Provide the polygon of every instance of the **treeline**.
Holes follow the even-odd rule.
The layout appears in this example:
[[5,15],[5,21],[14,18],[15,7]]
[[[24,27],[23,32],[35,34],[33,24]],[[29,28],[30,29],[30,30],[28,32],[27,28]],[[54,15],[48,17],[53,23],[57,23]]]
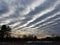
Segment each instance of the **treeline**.
[[[15,37],[10,37],[10,35],[12,28],[11,30],[10,26],[4,25],[2,25],[0,31],[0,38],[13,38]],[[23,35],[23,38],[31,38],[29,39],[33,38],[37,38],[37,37],[32,35],[26,36],[28,35]],[[18,38],[18,37],[17,36],[17,38]]]
[[27,38],[6,38],[0,39],[0,41],[11,42],[21,42],[32,41],[60,41],[60,37],[49,37],[41,39],[33,38],[29,38],[31,37]]
[[39,40],[42,41],[60,41],[60,37],[58,36],[54,37],[47,37]]
[[23,38],[18,38],[10,37],[10,33],[12,29],[11,30],[10,26],[2,25],[0,31],[0,41],[31,41],[29,40],[34,41],[60,41],[60,37],[59,36],[53,37],[48,37],[41,39],[37,39],[37,36],[29,35],[30,36],[23,35]]

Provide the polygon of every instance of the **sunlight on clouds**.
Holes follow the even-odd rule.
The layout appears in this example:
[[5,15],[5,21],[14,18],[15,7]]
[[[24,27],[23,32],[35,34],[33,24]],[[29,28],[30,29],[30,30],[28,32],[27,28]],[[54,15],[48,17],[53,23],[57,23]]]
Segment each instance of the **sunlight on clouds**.
[[[60,20],[60,15],[59,17],[60,13],[60,7],[59,9],[60,5],[60,0],[0,0],[0,25],[6,24],[7,25],[11,26],[12,28],[12,32],[10,33],[19,35],[22,34],[20,35],[24,34],[28,35],[27,34],[42,35],[44,36],[45,35],[49,35],[51,34],[47,31],[49,30],[53,33],[57,33],[53,31],[54,28],[53,26],[53,30],[51,27],[54,25],[59,26],[55,24],[58,24],[57,20]],[[48,26],[48,30],[47,28]],[[57,30],[59,30],[58,28]],[[45,16],[47,17],[44,17]],[[18,29],[20,30],[17,30]]]
[[13,36],[14,33],[16,35],[14,36],[19,35],[32,35],[43,36],[47,36],[48,31],[43,31],[45,30],[41,29],[30,28],[27,27],[19,30],[15,30],[11,32]]
[[54,19],[51,21],[43,24],[37,27],[39,27],[39,28],[46,25],[53,23],[58,20],[60,20],[60,17],[59,17],[55,19]]
[[0,18],[8,17],[9,16],[13,14],[15,10],[15,9],[12,8],[14,7],[9,7],[9,11],[6,13],[2,14],[2,16]]
[[[27,22],[27,23],[22,25],[21,27],[23,27],[27,26],[27,25],[35,20],[40,17],[49,12],[53,10],[53,9],[50,8],[48,11],[48,9],[44,11],[43,11],[39,14],[34,15],[32,19]],[[43,14],[43,12],[44,12],[44,13]],[[32,26],[32,25],[31,24],[31,26]]]
[[[59,23],[56,22],[54,23],[47,25],[49,26],[41,27],[45,29],[53,26],[53,25],[57,25]],[[58,22],[60,22],[59,20]]]
[[[36,19],[44,15],[44,14],[48,13],[55,9],[56,6],[58,3],[56,3],[55,5],[47,9],[42,11],[40,14],[39,13],[33,16],[33,19],[30,21],[30,23],[36,20]],[[50,16],[45,19],[42,20],[28,27],[34,27],[36,25],[40,23],[45,22],[49,18],[49,19],[52,18],[52,16]],[[56,15],[53,15],[53,16],[56,16]],[[49,17],[50,17],[50,18]]]
[[55,17],[60,14],[60,12],[56,12],[58,13],[53,14],[55,15],[49,16],[46,18],[45,18],[42,20],[30,26],[31,27],[33,27],[41,23],[45,22],[50,19]]
[[35,0],[34,3],[33,3],[27,7],[31,8],[31,10],[33,10],[40,5],[46,1],[47,0]]
[[[57,22],[49,24],[48,25],[47,27],[49,27],[50,24],[50,26],[58,24],[59,21],[57,21]],[[60,12],[55,14],[55,15],[58,14],[56,15],[60,14]],[[59,18],[56,19],[59,20]],[[46,28],[46,26],[44,27],[45,28]],[[52,15],[52,17],[53,17],[53,16]],[[42,28],[43,28],[43,27],[42,27]]]

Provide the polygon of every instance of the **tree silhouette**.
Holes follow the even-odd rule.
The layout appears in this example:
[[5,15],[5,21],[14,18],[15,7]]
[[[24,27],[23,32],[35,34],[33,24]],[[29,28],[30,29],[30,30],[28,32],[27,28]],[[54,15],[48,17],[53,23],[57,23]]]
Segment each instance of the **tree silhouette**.
[[0,32],[0,37],[3,38],[8,36],[10,31],[11,31],[11,28],[9,26],[3,25],[2,26]]
[[37,39],[37,36],[34,36],[34,39]]
[[27,36],[25,35],[23,35],[23,38],[27,38]]

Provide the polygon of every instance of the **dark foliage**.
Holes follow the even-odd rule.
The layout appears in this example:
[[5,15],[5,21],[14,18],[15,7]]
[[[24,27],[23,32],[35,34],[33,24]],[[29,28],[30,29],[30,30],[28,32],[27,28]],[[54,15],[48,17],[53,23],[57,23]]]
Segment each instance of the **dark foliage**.
[[[22,41],[22,42],[26,42],[26,41],[60,41],[60,37],[57,36],[56,37],[47,37],[43,39],[37,39],[37,37],[36,36],[30,35],[28,37],[25,35],[23,37],[25,38],[12,38],[12,37],[8,37],[9,36],[9,32],[11,31],[11,28],[9,26],[6,26],[6,25],[2,25],[1,30],[0,30],[0,41],[7,41],[7,42],[10,41],[10,42],[13,41],[14,42],[14,41],[19,41],[19,42]],[[6,37],[4,38],[5,35]],[[7,36],[6,35],[7,35]]]
[[60,41],[60,37],[56,36],[58,37],[47,37],[42,39],[32,38],[7,38],[9,37],[1,39],[0,38],[0,42],[4,42],[2,41],[7,42],[22,42],[33,41]]
[[11,30],[12,29],[8,26],[4,25],[2,25],[0,32],[0,38],[4,38],[5,36],[5,38],[10,34],[8,34]]

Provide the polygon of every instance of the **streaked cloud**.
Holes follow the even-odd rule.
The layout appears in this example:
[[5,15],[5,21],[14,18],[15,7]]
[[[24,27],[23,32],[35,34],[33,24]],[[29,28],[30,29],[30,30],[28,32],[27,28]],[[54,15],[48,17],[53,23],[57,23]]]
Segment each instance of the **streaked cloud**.
[[53,32],[55,35],[59,35],[60,34],[59,31],[60,27],[59,29],[60,25],[60,7],[59,9],[60,5],[60,0],[0,0],[0,25],[7,24],[5,25],[10,25],[12,28],[12,32],[10,33],[23,34],[27,34],[25,33],[29,34],[32,33],[30,34],[39,35],[51,35]]

